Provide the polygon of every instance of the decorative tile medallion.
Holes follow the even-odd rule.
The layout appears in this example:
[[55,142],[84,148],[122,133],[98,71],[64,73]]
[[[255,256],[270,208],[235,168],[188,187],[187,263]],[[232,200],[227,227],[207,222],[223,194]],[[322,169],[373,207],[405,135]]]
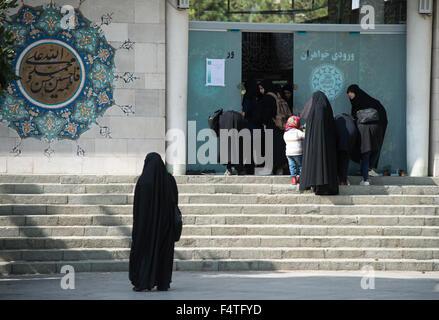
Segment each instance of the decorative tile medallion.
[[8,122],[10,127],[16,130],[21,138],[33,137],[48,142],[65,139],[77,140],[82,133],[88,130],[91,124],[96,123],[97,118],[102,116],[108,108],[115,104],[113,99],[114,63],[115,48],[110,46],[98,26],[85,18],[79,10],[75,8],[75,29],[62,29],[61,20],[67,15],[60,12],[61,8],[51,3],[50,5],[34,7],[23,5],[16,15],[11,16],[10,28],[16,37],[15,70],[20,79],[11,84],[4,99],[0,98],[0,118]]
[[335,100],[339,95],[341,93],[344,86],[344,77],[342,72],[335,65],[329,64],[322,64],[313,70],[311,76],[311,83],[312,91],[320,91],[324,92],[329,100]]

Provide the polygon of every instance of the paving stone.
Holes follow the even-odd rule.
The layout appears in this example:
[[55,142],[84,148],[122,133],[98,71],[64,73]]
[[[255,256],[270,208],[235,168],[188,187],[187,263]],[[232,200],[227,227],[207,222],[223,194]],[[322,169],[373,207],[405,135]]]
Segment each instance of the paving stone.
[[233,261],[219,261],[218,264],[218,271],[242,271],[259,270],[258,261],[240,261],[237,260]]
[[189,260],[185,261],[183,260],[179,260],[181,261],[176,261],[176,270],[179,271],[219,271],[219,262],[217,261],[193,261]]

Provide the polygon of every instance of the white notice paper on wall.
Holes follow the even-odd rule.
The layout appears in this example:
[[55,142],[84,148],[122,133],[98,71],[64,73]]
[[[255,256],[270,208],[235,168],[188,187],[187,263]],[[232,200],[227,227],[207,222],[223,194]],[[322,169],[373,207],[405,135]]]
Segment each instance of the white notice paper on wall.
[[360,7],[360,1],[358,0],[352,0],[352,10],[359,9]]
[[208,59],[207,57],[206,62],[206,86],[225,86],[225,59]]

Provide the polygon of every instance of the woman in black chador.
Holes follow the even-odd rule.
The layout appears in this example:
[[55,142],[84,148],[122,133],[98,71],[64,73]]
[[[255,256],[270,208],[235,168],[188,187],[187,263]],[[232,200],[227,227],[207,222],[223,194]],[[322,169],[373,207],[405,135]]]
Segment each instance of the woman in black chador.
[[[226,170],[225,175],[229,175],[232,174],[232,167],[234,167],[239,175],[245,174],[244,165],[247,165],[251,163],[251,154],[245,153],[244,150],[244,142],[242,138],[235,139],[231,136],[227,136],[227,140],[223,142],[220,138],[220,143],[227,147],[227,157],[221,153],[223,148],[220,148],[220,163],[226,165]],[[244,129],[248,129],[248,124],[241,113],[233,110],[224,111],[220,116],[219,121],[219,129],[229,131],[235,129],[239,132]]]
[[347,177],[349,165],[349,160],[352,159],[353,161],[360,162],[360,154],[358,149],[358,130],[353,117],[345,113],[336,116],[335,119],[337,142],[337,153],[338,169],[339,185],[347,185]]
[[248,127],[251,131],[254,129],[258,128],[257,124],[253,120],[256,110],[257,96],[258,86],[256,80],[251,78],[245,82],[245,89],[246,91],[243,97],[242,104],[242,112],[244,117],[248,122]]
[[160,155],[156,153],[149,153],[145,159],[143,171],[136,184],[134,196],[132,240],[129,265],[129,279],[134,286],[134,291],[150,290],[156,286],[158,290],[166,291],[170,286],[173,264],[174,244],[175,207],[178,203],[178,191],[174,177],[168,173]]
[[348,87],[347,91],[352,107],[351,113],[353,118],[357,120],[357,111],[371,108],[377,110],[379,119],[376,123],[370,123],[362,124],[357,121],[356,120],[360,138],[360,141],[361,163],[363,179],[362,184],[368,185],[368,170],[371,168],[377,168],[381,150],[385,135],[388,123],[386,111],[380,102],[370,96],[356,85],[352,85]]
[[[271,80],[266,79],[259,83],[259,90],[262,95],[262,97],[259,102],[259,108],[261,115],[261,122],[265,129],[269,129],[273,130],[273,168],[272,173],[276,174],[286,167],[287,163],[287,159],[285,155],[285,150],[286,146],[283,137],[284,130],[282,130],[275,125],[274,119],[277,113],[277,106],[276,99],[272,96],[275,95],[275,89]],[[270,155],[265,155],[266,157]]]
[[335,122],[332,108],[327,98],[323,92],[319,91],[313,93],[312,102],[306,124],[305,138],[303,148],[303,160],[302,171],[299,190],[307,190],[312,187],[315,193],[321,195],[336,195],[339,191],[338,185],[337,166],[336,131]]
[[294,89],[291,85],[287,84],[282,87],[282,93],[281,95],[283,99],[287,102],[291,112],[294,115],[298,115],[297,112],[297,110],[295,110],[293,100]]

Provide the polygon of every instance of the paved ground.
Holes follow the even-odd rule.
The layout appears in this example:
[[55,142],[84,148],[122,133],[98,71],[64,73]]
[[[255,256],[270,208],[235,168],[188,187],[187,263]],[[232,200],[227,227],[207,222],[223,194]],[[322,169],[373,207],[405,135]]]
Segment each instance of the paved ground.
[[375,289],[364,290],[361,286],[361,281],[363,276],[362,272],[236,272],[222,273],[200,272],[174,272],[170,292],[159,292],[154,290],[150,292],[133,292],[126,271],[116,273],[77,273],[75,279],[75,290],[61,290],[61,279],[63,275],[42,275],[8,276],[0,277],[0,300],[21,299],[42,299],[46,300],[69,299],[109,299],[186,300],[254,300],[333,299],[432,299],[439,300],[439,272],[430,273],[410,272],[375,272]]

